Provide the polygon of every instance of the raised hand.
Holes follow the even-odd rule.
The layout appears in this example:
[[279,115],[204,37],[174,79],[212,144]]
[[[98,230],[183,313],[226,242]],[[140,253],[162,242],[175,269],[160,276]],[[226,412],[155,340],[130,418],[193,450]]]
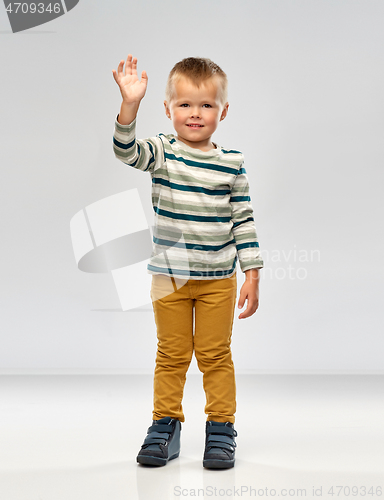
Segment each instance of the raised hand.
[[148,77],[145,70],[142,71],[141,80],[138,79],[137,72],[137,58],[133,56],[129,53],[125,65],[125,75],[123,71],[124,60],[121,60],[118,67],[118,71],[112,70],[114,79],[119,86],[124,103],[128,104],[139,103],[145,95],[148,81]]

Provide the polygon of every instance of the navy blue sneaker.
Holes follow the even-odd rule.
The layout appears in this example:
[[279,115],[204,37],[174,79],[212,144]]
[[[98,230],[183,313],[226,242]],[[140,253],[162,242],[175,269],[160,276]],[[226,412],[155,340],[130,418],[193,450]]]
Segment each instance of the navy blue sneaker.
[[224,469],[234,467],[235,459],[235,450],[236,446],[235,437],[238,435],[232,423],[226,422],[206,421],[206,438],[204,455],[203,460],[203,467],[215,469]]
[[180,452],[180,439],[181,423],[179,420],[169,417],[165,417],[159,420],[153,420],[152,425],[148,428],[147,435],[141,448],[137,456],[137,462],[141,464],[158,466],[162,466],[166,465],[168,461],[178,457]]

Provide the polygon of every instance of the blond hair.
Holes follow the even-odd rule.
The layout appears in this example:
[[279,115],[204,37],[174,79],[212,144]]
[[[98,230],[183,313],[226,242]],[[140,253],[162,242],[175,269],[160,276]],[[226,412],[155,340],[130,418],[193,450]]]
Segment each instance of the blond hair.
[[218,77],[220,82],[219,89],[219,95],[220,101],[224,107],[227,101],[228,91],[228,83],[227,76],[223,70],[216,64],[208,58],[203,58],[187,57],[175,64],[168,77],[165,93],[165,98],[168,103],[168,105],[175,96],[174,85],[181,77],[185,77],[192,81],[193,84],[199,88],[202,83],[213,77]]

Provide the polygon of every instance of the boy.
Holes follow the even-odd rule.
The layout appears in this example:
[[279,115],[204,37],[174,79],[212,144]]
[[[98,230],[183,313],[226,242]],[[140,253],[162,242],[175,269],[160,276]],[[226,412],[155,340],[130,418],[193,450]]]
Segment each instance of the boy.
[[[207,468],[231,468],[235,461],[235,378],[230,346],[237,290],[236,273],[237,256],[246,279],[240,291],[239,308],[248,300],[247,310],[239,315],[240,319],[252,316],[258,307],[259,268],[263,267],[255,227],[246,172],[243,166],[244,157],[240,151],[224,149],[210,140],[212,135],[228,111],[226,74],[210,59],[187,57],[175,65],[169,75],[166,89],[165,112],[172,121],[177,135],[159,135],[143,140],[136,140],[135,127],[139,105],[146,92],[148,77],[144,70],[139,81],[137,74],[137,58],[129,54],[123,72],[124,60],[120,62],[117,73],[112,70],[123,99],[115,124],[113,147],[116,158],[140,170],[150,172],[152,180],[152,201],[155,214],[154,244],[148,271],[152,276],[151,296],[157,329],[158,345],[154,378],[154,401],[153,420],[137,458],[138,463],[161,466],[179,455],[181,422],[185,421],[181,402],[188,368],[194,350],[199,368],[203,374],[203,383],[206,396],[206,437],[203,466]],[[193,308],[195,327],[193,333]]]

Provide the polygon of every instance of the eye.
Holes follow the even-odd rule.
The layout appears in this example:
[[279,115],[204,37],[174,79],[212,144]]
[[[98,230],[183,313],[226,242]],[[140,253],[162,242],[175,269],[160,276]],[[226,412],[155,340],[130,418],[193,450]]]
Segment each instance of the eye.
[[183,103],[182,105],[181,103],[181,107],[185,106],[189,106],[187,103]]
[[213,107],[209,104],[204,104],[204,106]]

